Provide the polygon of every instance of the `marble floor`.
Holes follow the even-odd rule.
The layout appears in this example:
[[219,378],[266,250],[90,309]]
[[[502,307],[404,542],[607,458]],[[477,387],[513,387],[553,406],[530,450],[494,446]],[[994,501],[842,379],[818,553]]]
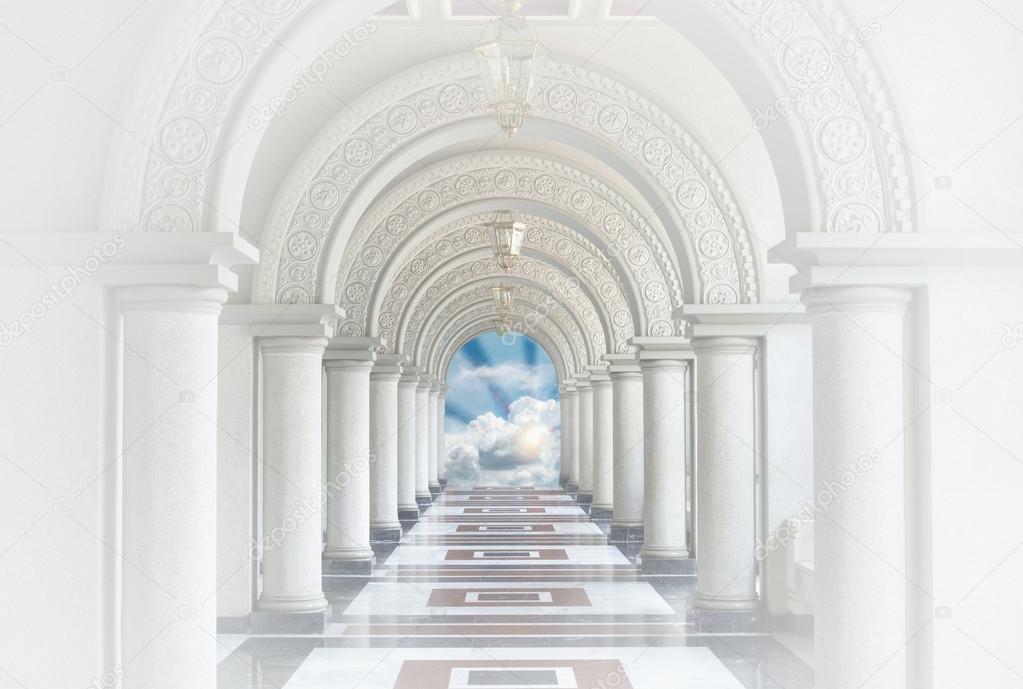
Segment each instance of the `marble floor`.
[[483,487],[445,490],[397,546],[380,552],[373,577],[325,576],[325,588],[332,607],[332,622],[323,635],[220,635],[219,689],[606,689],[811,689],[814,678],[805,653],[792,651],[810,642],[787,633],[773,634],[767,621],[754,616],[702,616],[689,608],[696,576],[646,577],[570,497],[561,490]]

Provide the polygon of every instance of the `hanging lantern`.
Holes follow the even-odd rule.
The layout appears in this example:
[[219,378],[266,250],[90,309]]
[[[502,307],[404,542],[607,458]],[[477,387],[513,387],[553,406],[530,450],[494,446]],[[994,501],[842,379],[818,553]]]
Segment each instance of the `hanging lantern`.
[[493,287],[491,289],[497,311],[503,315],[508,315],[511,311],[513,300],[513,288],[509,286],[502,285]]
[[512,211],[499,211],[494,221],[489,223],[493,236],[495,255],[502,270],[509,272],[515,264],[521,254],[526,224],[516,221]]
[[495,322],[495,329],[498,335],[503,337],[513,332],[514,327],[510,317],[505,315]]
[[533,72],[539,44],[525,18],[518,13],[522,4],[521,0],[502,0],[504,13],[490,24],[485,33],[484,40],[475,50],[480,64],[482,80],[488,96],[488,107],[496,117],[500,126],[510,138],[518,131],[532,110],[530,100],[533,83]]

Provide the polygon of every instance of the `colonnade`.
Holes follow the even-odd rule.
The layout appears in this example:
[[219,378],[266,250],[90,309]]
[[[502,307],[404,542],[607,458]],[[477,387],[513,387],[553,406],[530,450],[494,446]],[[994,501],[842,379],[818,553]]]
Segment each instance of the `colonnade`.
[[[232,324],[250,323],[258,356],[258,434],[262,476],[262,532],[261,585],[252,626],[299,631],[323,627],[328,604],[323,591],[323,573],[370,571],[374,542],[394,542],[441,486],[445,389],[433,373],[414,367],[401,355],[382,353],[377,339],[332,337],[338,309],[332,305],[224,307]],[[724,326],[695,316],[691,337],[634,338],[635,354],[615,354],[562,383],[562,480],[600,518],[610,518],[612,539],[639,543],[643,569],[654,573],[695,571],[694,544],[700,571],[694,604],[698,609],[748,611],[761,605],[756,556],[757,366],[764,323],[735,322]],[[849,670],[883,663],[905,626],[903,449],[902,380],[903,315],[912,295],[908,290],[849,286],[805,295],[813,336],[815,487],[841,483],[846,491],[816,527],[818,683],[844,688]],[[174,629],[173,647],[196,663],[173,678],[183,686],[205,682],[216,651],[206,632],[216,612],[197,592],[215,589],[215,539],[207,525],[216,521],[216,435],[208,422],[178,410],[164,417],[157,430],[142,435],[169,378],[194,389],[217,376],[218,317],[227,291],[213,288],[165,287],[134,291],[120,302],[126,356],[124,364],[125,436],[144,438],[124,451],[124,554],[146,571],[166,572],[168,586],[199,623]],[[123,587],[125,653],[154,631],[147,626],[161,603],[126,570]],[[686,522],[687,448],[696,432],[696,544]],[[892,575],[861,579],[879,553],[891,565]],[[854,628],[872,628],[872,637],[852,646],[842,636]],[[850,485],[843,479],[857,457],[870,462]],[[136,665],[136,676],[158,687],[156,658],[153,674]],[[321,529],[321,503],[325,508],[326,547]],[[325,457],[328,479],[320,478]]]

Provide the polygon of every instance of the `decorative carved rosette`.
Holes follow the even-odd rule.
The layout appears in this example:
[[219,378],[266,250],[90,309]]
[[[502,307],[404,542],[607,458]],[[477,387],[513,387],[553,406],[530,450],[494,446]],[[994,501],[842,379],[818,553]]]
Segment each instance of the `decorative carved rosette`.
[[[512,314],[519,323],[532,322],[537,324],[522,334],[533,338],[549,349],[552,358],[560,356],[567,372],[581,371],[588,359],[585,352],[574,348],[581,343],[571,343],[566,337],[560,319],[567,315],[561,306],[530,301],[531,296],[512,306]],[[476,323],[480,327],[471,329],[473,335],[493,330],[492,321],[496,315],[492,305],[481,303],[474,306],[463,304],[460,308],[444,309],[445,319],[437,321],[436,334],[425,339],[423,351],[429,358],[428,365],[433,365],[439,370],[447,365],[448,360],[464,342],[452,338]],[[546,319],[533,321],[537,309],[550,308],[550,315]]]

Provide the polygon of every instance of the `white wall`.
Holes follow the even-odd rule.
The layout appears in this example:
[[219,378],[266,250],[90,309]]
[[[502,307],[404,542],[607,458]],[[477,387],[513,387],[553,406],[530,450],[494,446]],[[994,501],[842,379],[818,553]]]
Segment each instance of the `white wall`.
[[254,597],[254,497],[255,439],[254,408],[255,356],[251,328],[247,326],[220,326],[219,350],[218,409],[218,512],[217,601],[217,618],[244,618],[251,613]]
[[[770,536],[788,519],[794,516],[813,495],[813,451],[812,337],[810,325],[777,325],[765,337],[764,358],[766,461],[763,479],[767,499],[766,532]],[[784,558],[781,550],[768,554],[766,598],[770,611],[775,614],[785,614],[785,585]]]
[[1023,502],[1019,497],[1023,471],[1023,339],[1002,339],[1007,329],[1023,328],[1023,271],[1017,270],[949,270],[936,273],[929,291],[930,354],[927,386],[932,391],[930,421],[930,475],[934,492],[928,516],[933,526],[933,581],[913,582],[920,598],[938,613],[930,622],[934,643],[934,689],[953,689],[968,686],[1005,687],[1018,685],[1023,671],[1019,642],[1023,635],[1023,597],[1018,592],[1023,576]]
[[169,8],[180,4],[169,0],[155,0],[140,5],[136,0],[107,0],[85,3],[74,0],[50,0],[26,3],[8,2],[0,4],[0,71],[0,158],[5,162],[0,177],[4,192],[4,212],[0,220],[0,232],[96,232],[103,197],[104,171],[115,137],[123,135],[126,124],[120,110],[135,69]]
[[[113,658],[104,656],[101,640],[110,601],[105,583],[111,573],[103,568],[119,550],[114,528],[104,520],[103,503],[114,499],[108,488],[118,471],[107,466],[118,458],[116,447],[104,447],[105,352],[109,340],[100,290],[88,284],[79,287],[74,297],[58,301],[49,312],[37,307],[45,286],[64,277],[64,269],[0,268],[0,506],[0,669],[0,687],[84,687],[113,669]],[[37,316],[28,332],[11,340],[9,322],[34,309]]]

